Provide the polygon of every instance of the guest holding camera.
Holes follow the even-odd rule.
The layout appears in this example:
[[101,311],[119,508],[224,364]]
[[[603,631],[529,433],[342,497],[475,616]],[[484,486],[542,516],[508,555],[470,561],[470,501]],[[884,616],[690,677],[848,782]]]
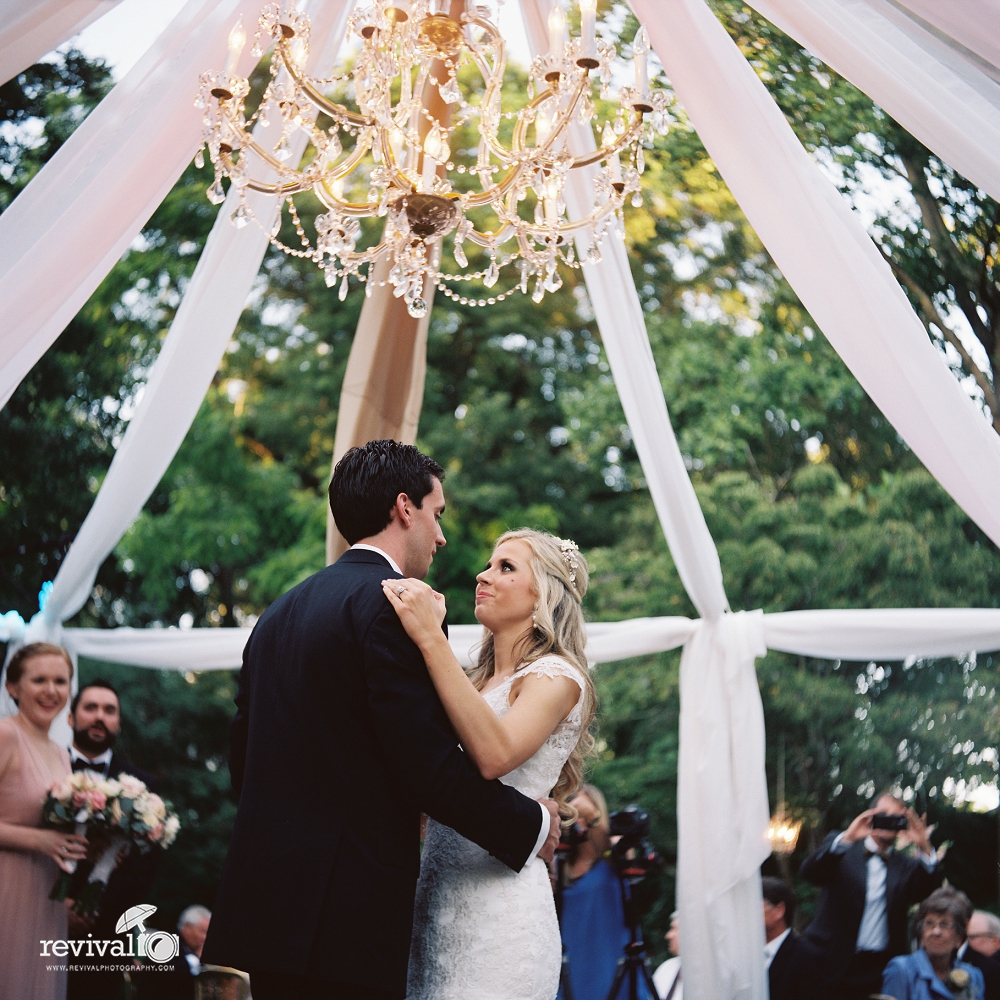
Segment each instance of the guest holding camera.
[[[614,868],[605,858],[610,845],[610,820],[604,796],[594,785],[586,784],[570,801],[578,813],[578,820],[570,836],[571,844],[561,847],[558,867],[561,875],[561,933],[572,1000],[607,1000],[619,961],[629,940],[629,932],[625,917],[621,880]],[[639,980],[640,1000],[654,1000],[645,984]],[[619,997],[628,997],[628,981],[623,984]],[[560,1000],[570,1000],[565,991],[560,989]]]
[[7,668],[6,689],[18,708],[16,715],[0,720],[0,1000],[62,1000],[66,991],[66,973],[45,967],[53,960],[39,957],[39,941],[66,938],[67,918],[63,904],[47,898],[62,868],[86,858],[87,838],[42,827],[42,807],[48,788],[71,772],[67,751],[48,738],[49,727],[67,703],[73,668],[70,657],[64,648],[43,642],[25,645],[12,656]]
[[937,889],[921,903],[916,920],[916,928],[920,948],[912,954],[894,957],[885,968],[881,993],[899,1000],[984,1000],[984,976],[978,968],[956,959],[956,953],[965,939],[970,903],[962,893],[949,889]]
[[[878,795],[874,808],[861,813],[843,833],[831,833],[820,847],[803,862],[799,875],[822,888],[817,915],[803,935],[819,955],[814,982],[815,992],[835,1000],[864,1000],[880,990],[883,971],[891,958],[908,952],[907,915],[910,906],[927,897],[943,880],[926,823],[891,790]],[[908,857],[896,849],[915,844],[919,857]]]

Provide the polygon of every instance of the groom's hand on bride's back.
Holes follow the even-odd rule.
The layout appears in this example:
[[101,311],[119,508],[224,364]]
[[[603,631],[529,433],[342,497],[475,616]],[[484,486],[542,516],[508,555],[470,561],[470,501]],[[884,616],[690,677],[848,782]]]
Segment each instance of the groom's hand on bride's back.
[[538,852],[538,856],[547,864],[551,863],[561,838],[561,823],[556,802],[552,799],[545,798],[537,800],[548,810],[550,817],[550,826],[549,833],[542,847]]

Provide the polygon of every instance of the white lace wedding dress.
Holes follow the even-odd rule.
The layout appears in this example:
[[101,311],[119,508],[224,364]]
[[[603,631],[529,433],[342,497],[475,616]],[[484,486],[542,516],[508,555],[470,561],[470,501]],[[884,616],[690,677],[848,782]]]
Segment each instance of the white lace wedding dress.
[[[409,962],[407,1000],[554,1000],[557,992],[561,960],[560,934],[546,864],[536,857],[517,874],[450,828],[428,819],[415,905],[413,938]],[[581,734],[582,697],[533,757],[500,780],[532,798],[548,797]],[[514,679],[532,673],[548,676],[568,675],[584,687],[578,670],[560,656],[546,656],[528,665],[483,696],[501,719],[509,709],[509,694]]]

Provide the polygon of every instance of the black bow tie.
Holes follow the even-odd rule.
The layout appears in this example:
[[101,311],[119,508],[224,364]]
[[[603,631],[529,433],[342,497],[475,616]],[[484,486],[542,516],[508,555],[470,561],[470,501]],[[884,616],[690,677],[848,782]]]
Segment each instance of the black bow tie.
[[72,771],[75,772],[83,770],[89,770],[104,774],[108,767],[107,763],[93,763],[83,758],[77,758],[72,761]]

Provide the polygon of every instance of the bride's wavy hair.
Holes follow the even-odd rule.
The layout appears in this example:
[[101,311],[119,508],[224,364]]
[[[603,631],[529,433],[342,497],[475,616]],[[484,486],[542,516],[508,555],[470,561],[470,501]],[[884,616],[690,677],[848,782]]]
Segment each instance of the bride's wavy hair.
[[[547,655],[558,655],[576,667],[583,681],[582,727],[580,739],[564,765],[552,794],[566,823],[576,821],[576,809],[567,801],[582,788],[584,761],[593,751],[595,740],[591,731],[596,711],[596,694],[585,654],[586,634],[581,602],[588,588],[589,573],[586,561],[574,544],[549,534],[529,529],[507,531],[496,540],[496,545],[512,540],[521,540],[527,543],[532,553],[533,590],[538,599],[533,624],[519,638],[513,650],[518,672],[531,663]],[[476,665],[468,674],[477,690],[481,690],[495,673],[494,635],[486,629]]]

